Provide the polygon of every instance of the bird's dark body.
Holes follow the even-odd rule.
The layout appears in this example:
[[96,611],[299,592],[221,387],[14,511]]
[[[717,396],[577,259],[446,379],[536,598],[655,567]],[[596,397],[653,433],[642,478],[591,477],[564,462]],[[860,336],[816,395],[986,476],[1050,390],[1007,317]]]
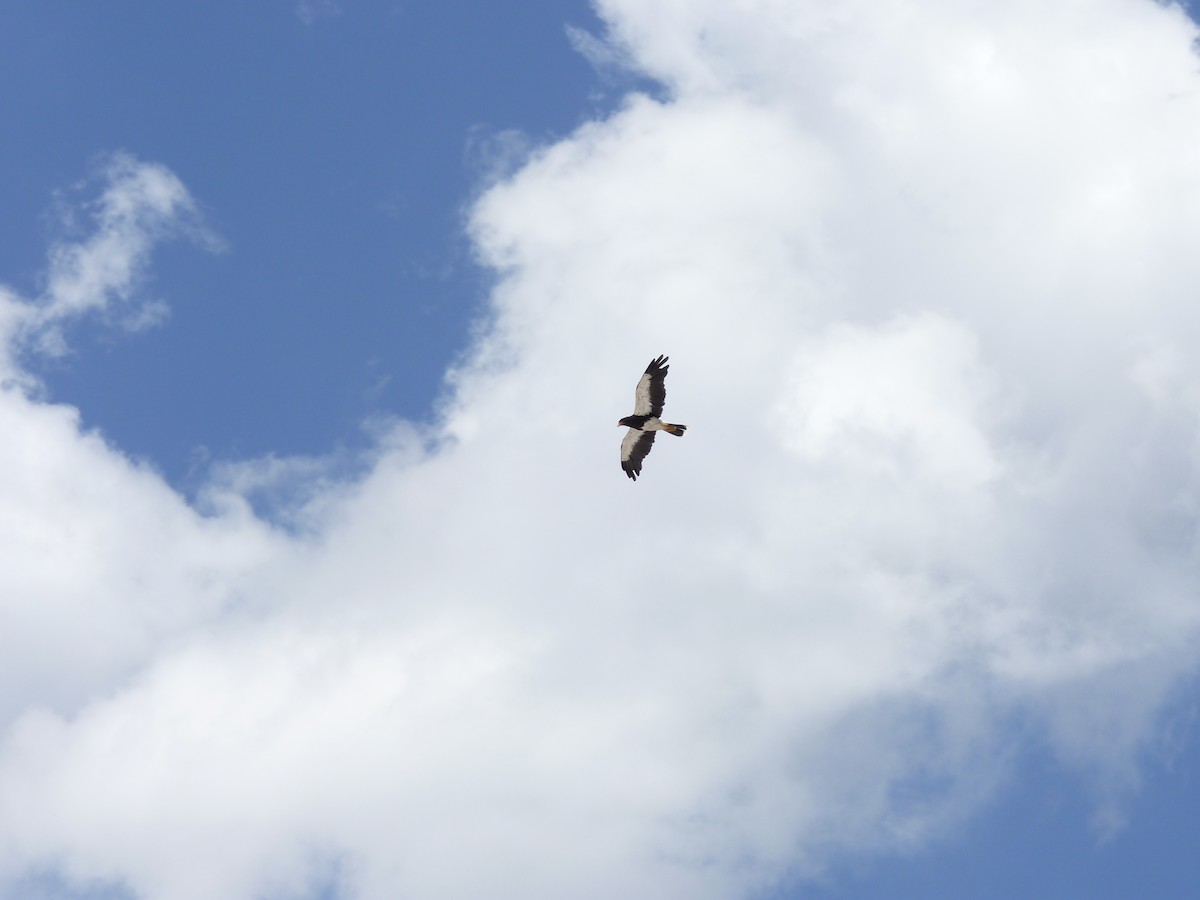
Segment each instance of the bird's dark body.
[[641,430],[652,417],[649,415],[631,415],[622,419],[619,424]]

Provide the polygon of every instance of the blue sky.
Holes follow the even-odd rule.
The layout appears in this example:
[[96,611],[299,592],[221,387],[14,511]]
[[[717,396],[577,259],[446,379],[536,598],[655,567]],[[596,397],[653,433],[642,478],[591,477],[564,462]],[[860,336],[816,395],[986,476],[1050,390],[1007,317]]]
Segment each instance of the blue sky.
[[[1095,0],[1050,10],[1030,0],[967,13],[950,0],[897,4],[692,0],[513,3],[343,0],[74,4],[16,0],[0,12],[3,141],[0,205],[0,550],[11,562],[0,583],[0,897],[22,898],[587,897],[947,898],[1188,896],[1200,874],[1196,640],[1200,635],[1200,385],[1191,236],[1200,225],[1200,90],[1193,24],[1181,8],[1142,0]],[[617,430],[640,369],[658,352],[672,355],[668,413],[690,425],[687,441],[660,441],[635,486],[616,467]]]
[[960,827],[936,847],[909,854],[857,861],[838,868],[832,882],[817,889],[797,889],[795,896],[830,898],[940,897],[961,896],[996,898],[1035,896],[1120,898],[1144,894],[1167,897],[1186,896],[1196,872],[1195,809],[1200,790],[1195,773],[1197,757],[1193,735],[1177,757],[1148,761],[1140,791],[1127,805],[1128,825],[1113,837],[1100,836],[1088,823],[1093,812],[1087,792],[1072,775],[1044,758],[1031,760],[1018,768],[1010,785],[988,810]]
[[185,475],[193,449],[203,445],[219,456],[325,452],[338,443],[358,444],[357,425],[372,412],[421,416],[428,408],[446,365],[467,343],[467,322],[480,312],[486,285],[463,234],[466,206],[502,150],[499,135],[514,129],[536,142],[565,134],[616,96],[566,40],[566,25],[595,30],[597,20],[587,3],[362,3],[299,17],[287,4],[174,4],[170,8],[134,2],[105,8],[20,2],[8,9],[3,36],[4,83],[23,86],[5,101],[14,137],[4,149],[5,178],[3,259],[6,281],[31,290],[43,264],[47,241],[60,236],[53,203],[86,199],[87,189],[71,193],[104,155],[120,150],[166,164],[188,185],[226,249],[210,256],[191,246],[168,246],[156,260],[149,291],[169,297],[173,324],[129,340],[83,331],[80,352],[41,370],[53,397],[73,404],[129,452],[152,458],[174,481]]

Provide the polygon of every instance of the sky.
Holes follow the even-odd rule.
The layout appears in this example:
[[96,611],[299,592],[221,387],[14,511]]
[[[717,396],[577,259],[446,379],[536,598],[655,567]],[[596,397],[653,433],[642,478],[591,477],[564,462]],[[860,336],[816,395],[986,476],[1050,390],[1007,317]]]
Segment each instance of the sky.
[[[483,896],[716,900],[1188,896],[1199,876],[1200,376],[1194,235],[1200,232],[1200,35],[1186,8],[1147,0],[843,0],[612,0],[509,3],[345,0],[74,4],[17,0],[0,10],[0,164],[0,898],[48,900],[458,900]],[[619,429],[647,361],[669,354],[667,418],[689,425],[684,440],[660,439],[635,485],[618,468]]]

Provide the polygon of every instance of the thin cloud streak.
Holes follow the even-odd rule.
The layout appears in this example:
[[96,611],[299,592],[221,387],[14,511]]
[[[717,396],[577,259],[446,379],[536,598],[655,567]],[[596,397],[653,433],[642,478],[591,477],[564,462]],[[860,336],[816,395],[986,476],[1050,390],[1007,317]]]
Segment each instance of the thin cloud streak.
[[[43,291],[30,300],[9,292],[3,299],[3,334],[8,354],[25,347],[55,356],[68,352],[62,326],[89,314],[103,313],[127,329],[135,332],[162,323],[169,311],[164,302],[141,295],[151,253],[160,242],[183,236],[211,250],[220,250],[222,242],[202,224],[196,204],[181,181],[164,166],[140,161],[126,153],[113,153],[98,168],[98,179],[105,184],[99,198],[79,208],[65,207],[61,212],[66,222],[88,219],[92,233],[82,240],[62,240],[50,249]],[[16,367],[9,363],[9,377],[17,377]]]
[[295,13],[300,22],[306,26],[312,26],[322,20],[336,17],[341,15],[343,11],[341,5],[334,0],[299,0],[295,7]]

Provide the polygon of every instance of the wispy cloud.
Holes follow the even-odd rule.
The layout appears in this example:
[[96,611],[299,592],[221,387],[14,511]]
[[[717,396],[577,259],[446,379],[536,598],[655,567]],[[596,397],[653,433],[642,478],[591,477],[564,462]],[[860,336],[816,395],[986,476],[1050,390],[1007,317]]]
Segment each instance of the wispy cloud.
[[322,20],[337,17],[343,13],[341,5],[335,0],[298,0],[295,6],[295,14],[304,25],[311,26]]
[[221,241],[203,226],[196,205],[181,181],[163,165],[142,162],[127,154],[119,153],[107,157],[97,169],[97,178],[102,184],[98,198],[77,205],[64,200],[59,212],[65,227],[75,233],[52,246],[41,292],[37,297],[25,299],[11,292],[5,299],[5,343],[9,351],[22,343],[56,355],[66,351],[62,326],[87,314],[101,313],[128,330],[139,331],[162,322],[170,310],[164,301],[143,294],[150,253],[162,241],[185,236],[212,249],[220,249]]
[[597,73],[603,77],[611,77],[618,74],[624,74],[636,69],[636,62],[622,45],[605,39],[577,26],[567,25],[565,31],[569,42],[574,50],[586,59]]
[[[673,88],[670,103],[635,96],[618,112],[535,154],[478,200],[470,228],[482,260],[499,274],[488,319],[436,418],[384,430],[364,473],[348,477],[318,462],[269,460],[216,470],[204,515],[57,408],[9,388],[0,394],[1,659],[0,878],[57,859],[70,879],[119,878],[164,900],[294,893],[333,870],[353,897],[730,898],[819,871],[833,855],[921,845],[976,809],[1004,784],[1006,759],[1032,735],[1096,790],[1098,824],[1117,823],[1174,687],[1195,668],[1200,365],[1193,293],[1200,263],[1186,237],[1200,231],[1194,28],[1178,9],[1148,2],[1083,5],[993,4],[964,18],[958,3],[878,4],[606,0],[599,5],[631,59]],[[127,236],[54,253],[44,308],[69,316],[121,297],[162,225],[187,209],[185,191],[162,170],[131,166],[99,207],[97,233]],[[668,409],[692,430],[653,456],[636,486],[620,476],[615,428],[647,359],[671,354]],[[266,489],[296,496],[285,531],[254,515],[249,498]]]

